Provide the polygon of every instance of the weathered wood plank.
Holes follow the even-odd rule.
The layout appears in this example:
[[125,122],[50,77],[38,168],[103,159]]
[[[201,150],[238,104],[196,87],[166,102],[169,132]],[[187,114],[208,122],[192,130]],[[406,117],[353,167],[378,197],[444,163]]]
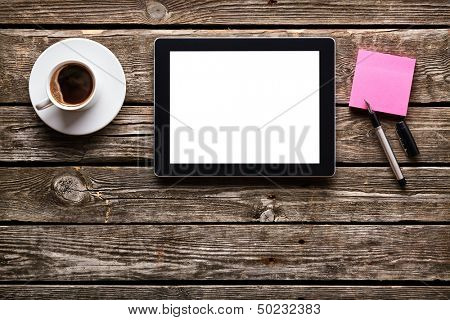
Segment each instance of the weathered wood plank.
[[[25,161],[25,162],[40,161],[60,163],[65,162],[78,163],[125,162],[129,164],[153,158],[153,107],[126,106],[122,110],[118,116],[109,126],[97,133],[83,137],[73,137],[60,134],[54,131],[41,122],[30,106],[6,106],[0,108],[0,162]],[[408,158],[402,149],[395,131],[395,120],[382,118],[384,127],[398,160],[402,163],[450,163],[450,108],[431,108],[409,107],[408,123],[422,154],[413,159]],[[387,163],[386,158],[375,136],[365,112],[358,112],[340,106],[337,110],[337,161],[344,163]]]
[[155,280],[159,279],[186,280],[212,279],[216,280],[269,279],[300,280],[305,279],[340,280],[448,280],[450,276],[450,226],[417,225],[412,226],[326,225],[191,225],[103,226],[93,225],[73,226],[0,226],[0,280],[30,281],[35,280],[69,281],[120,280]]
[[0,285],[0,299],[86,299],[91,300],[98,299],[149,300],[168,299],[172,300],[201,299],[254,299],[310,300],[345,299],[383,299],[387,300],[406,299],[450,299],[450,287],[444,286],[345,286],[297,285],[179,285],[175,286],[149,285],[25,285]]
[[[335,38],[337,43],[337,75],[336,79],[337,99],[338,103],[347,103],[349,96],[358,47],[418,58],[410,101],[424,103],[449,101],[448,87],[449,89],[450,59],[448,53],[448,29],[428,30],[393,30],[389,29],[373,30],[356,29],[344,30],[178,30],[12,30],[0,30],[0,86],[2,90],[0,97],[0,103],[28,102],[28,78],[33,64],[41,52],[51,44],[68,37],[86,37],[102,43],[115,53],[124,67],[127,81],[127,102],[141,102],[150,103],[153,98],[152,94],[153,42],[157,37],[228,37],[232,36],[265,37],[331,36]],[[33,17],[39,16],[34,12]]]
[[[416,163],[421,162],[440,163],[450,163],[450,108],[432,108],[410,107],[408,113],[406,120],[419,148],[421,154],[413,158],[407,156],[402,147],[395,129],[395,123],[400,119],[380,114],[379,118],[382,121],[383,127],[397,158],[400,163]],[[336,129],[336,161],[344,163],[387,163],[386,157],[367,118],[366,111],[346,108],[337,108]]]
[[152,158],[153,149],[153,114],[152,107],[123,107],[119,114],[107,127],[96,133],[85,136],[70,136],[58,133],[43,123],[36,114],[31,106],[2,106],[0,110],[0,162],[24,161],[29,162],[33,161],[85,163],[94,162],[119,162],[136,163],[141,159],[147,159]]
[[105,24],[109,23],[161,25],[168,24],[221,24],[225,25],[260,24],[266,25],[273,24],[293,25],[300,24],[417,24],[421,25],[434,24],[447,24],[450,16],[450,8],[446,1],[433,0],[423,1],[406,1],[392,0],[380,2],[366,1],[338,1],[326,2],[314,0],[285,0],[281,1],[255,0],[242,1],[238,0],[167,0],[159,1],[117,0],[113,3],[108,1],[94,2],[86,0],[72,0],[68,1],[56,0],[43,1],[34,0],[30,1],[20,0],[11,1],[3,0],[0,4],[0,20],[4,23],[59,24],[76,23]]
[[368,222],[420,221],[447,222],[450,217],[450,167],[430,168],[403,168],[408,182],[407,190],[400,190],[389,168],[350,168],[338,168],[335,177],[328,179],[301,179],[229,178],[225,179],[209,178],[160,179],[155,177],[151,168],[139,167],[89,167],[25,168],[0,168],[0,221],[83,223],[170,223],[215,222],[347,222],[355,221]]

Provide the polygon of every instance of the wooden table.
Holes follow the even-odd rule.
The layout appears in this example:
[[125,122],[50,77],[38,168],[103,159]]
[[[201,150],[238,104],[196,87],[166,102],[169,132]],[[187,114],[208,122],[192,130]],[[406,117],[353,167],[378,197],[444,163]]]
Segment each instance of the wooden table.
[[[450,115],[449,2],[436,0],[386,1],[240,0],[90,1],[84,0],[0,1],[0,298],[131,298],[135,299],[170,298],[268,298],[291,299],[366,298],[450,298],[450,261]],[[169,36],[332,36],[337,41],[337,172],[335,178],[310,180],[220,179],[156,179],[152,167],[152,59],[154,38]],[[126,103],[115,120],[101,132],[81,137],[65,136],[51,130],[37,118],[29,102],[28,79],[32,65],[41,52],[51,44],[68,37],[86,37],[102,43],[113,51],[122,63],[127,79]],[[358,47],[418,58],[407,119],[422,153],[417,159],[408,159],[401,150],[393,129],[394,119],[382,119],[408,181],[405,191],[398,188],[365,114],[350,112],[347,106]]]

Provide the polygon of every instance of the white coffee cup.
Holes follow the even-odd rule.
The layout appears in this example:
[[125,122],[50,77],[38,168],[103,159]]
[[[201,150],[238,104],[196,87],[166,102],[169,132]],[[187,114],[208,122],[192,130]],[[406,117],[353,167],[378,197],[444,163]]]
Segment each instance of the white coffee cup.
[[[88,63],[78,60],[67,60],[60,63],[53,68],[49,74],[48,78],[46,80],[46,91],[47,97],[37,103],[34,107],[38,110],[42,110],[52,106],[68,111],[79,111],[83,109],[86,109],[93,105],[94,100],[96,92],[96,77],[92,67],[90,67]],[[81,102],[77,104],[64,103],[57,100],[54,96],[51,91],[51,84],[54,74],[60,70],[64,69],[64,67],[73,64],[80,65],[86,69],[89,73],[91,77],[92,81],[92,89],[89,96]]]

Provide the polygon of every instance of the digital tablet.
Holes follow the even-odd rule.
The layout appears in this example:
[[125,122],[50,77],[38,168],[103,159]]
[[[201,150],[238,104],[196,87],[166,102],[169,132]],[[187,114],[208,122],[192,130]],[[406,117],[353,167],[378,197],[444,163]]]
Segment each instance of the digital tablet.
[[160,38],[155,41],[154,64],[154,167],[156,176],[332,176],[335,171],[335,41],[331,38]]

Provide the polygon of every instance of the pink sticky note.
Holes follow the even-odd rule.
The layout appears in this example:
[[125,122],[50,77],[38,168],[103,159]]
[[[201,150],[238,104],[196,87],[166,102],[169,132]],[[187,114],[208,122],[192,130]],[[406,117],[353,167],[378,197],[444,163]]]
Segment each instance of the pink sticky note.
[[414,59],[364,50],[359,50],[355,70],[349,106],[366,109],[364,99],[369,102],[373,110],[398,115],[405,116],[407,112],[415,64],[416,60]]

